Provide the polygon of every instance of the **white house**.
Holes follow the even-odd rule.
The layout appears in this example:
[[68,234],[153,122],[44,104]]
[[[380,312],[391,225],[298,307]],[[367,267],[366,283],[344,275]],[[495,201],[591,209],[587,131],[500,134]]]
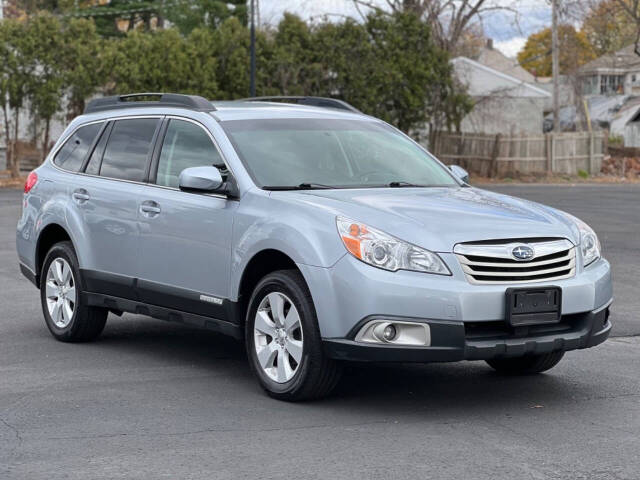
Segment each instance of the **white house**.
[[542,134],[543,128],[545,102],[551,97],[550,93],[530,83],[465,57],[458,57],[452,60],[456,77],[467,89],[469,95],[473,98],[475,105],[471,113],[464,118],[461,127],[462,132],[497,134]]
[[601,95],[640,95],[640,57],[635,53],[633,44],[618,51],[604,55],[582,66],[579,70],[579,76],[582,82],[582,92],[584,96]]

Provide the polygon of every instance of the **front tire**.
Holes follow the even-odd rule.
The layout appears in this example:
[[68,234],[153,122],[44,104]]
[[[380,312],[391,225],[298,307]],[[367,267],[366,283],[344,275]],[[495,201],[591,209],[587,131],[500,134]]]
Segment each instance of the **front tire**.
[[535,355],[529,355],[520,357],[508,358],[502,358],[487,360],[487,363],[498,372],[509,375],[528,375],[537,374],[549,370],[558,364],[564,355],[564,351],[556,351],[545,354]]
[[280,270],[272,273],[264,277],[255,288],[248,305],[245,327],[246,346],[250,364],[262,387],[269,395],[280,400],[295,401],[314,399],[329,394],[339,380],[341,371],[340,365],[327,357],[324,353],[315,310],[309,290],[301,274],[294,270]]
[[40,278],[40,291],[42,308],[46,324],[51,333],[57,340],[65,342],[81,342],[90,341],[98,337],[104,328],[108,313],[106,309],[85,305],[82,296],[83,286],[76,254],[71,242],[64,241],[56,244],[50,249],[45,258]]

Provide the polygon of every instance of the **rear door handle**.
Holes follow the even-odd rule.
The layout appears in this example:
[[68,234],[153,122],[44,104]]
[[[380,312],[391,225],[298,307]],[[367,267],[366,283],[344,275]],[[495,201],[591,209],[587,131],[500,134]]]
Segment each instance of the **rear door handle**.
[[140,208],[141,213],[148,217],[155,217],[161,213],[161,209],[159,204],[154,201],[149,200],[142,202]]
[[72,197],[77,203],[82,204],[89,200],[90,199],[90,195],[88,193],[85,189],[77,189],[72,193]]

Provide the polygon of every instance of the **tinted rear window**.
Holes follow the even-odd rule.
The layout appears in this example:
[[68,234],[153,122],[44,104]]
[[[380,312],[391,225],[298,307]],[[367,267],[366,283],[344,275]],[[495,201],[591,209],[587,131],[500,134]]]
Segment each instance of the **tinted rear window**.
[[84,159],[88,151],[93,143],[103,124],[101,123],[95,123],[81,127],[66,141],[64,145],[57,153],[53,161],[55,165],[63,169],[76,172],[81,168]]
[[146,119],[134,119],[120,120],[115,122],[105,149],[104,155],[100,170],[100,176],[135,181],[144,181],[147,162],[158,121],[156,118]]

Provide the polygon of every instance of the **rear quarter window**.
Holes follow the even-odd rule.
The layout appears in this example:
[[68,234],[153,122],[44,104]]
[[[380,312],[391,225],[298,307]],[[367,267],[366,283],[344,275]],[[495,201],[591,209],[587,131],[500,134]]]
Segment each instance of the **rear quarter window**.
[[53,160],[54,164],[62,169],[74,172],[79,171],[86,156],[102,126],[103,122],[88,125],[78,128],[70,138],[65,142],[63,146],[56,154]]

